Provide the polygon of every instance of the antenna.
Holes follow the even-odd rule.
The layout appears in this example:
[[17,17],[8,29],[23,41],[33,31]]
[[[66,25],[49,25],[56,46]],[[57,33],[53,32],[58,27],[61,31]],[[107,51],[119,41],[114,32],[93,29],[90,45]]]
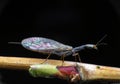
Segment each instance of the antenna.
[[8,42],[8,44],[17,44],[21,45],[21,42]]
[[96,44],[96,46],[101,45],[106,45],[106,43],[100,43],[105,37],[106,39],[107,34],[103,36]]

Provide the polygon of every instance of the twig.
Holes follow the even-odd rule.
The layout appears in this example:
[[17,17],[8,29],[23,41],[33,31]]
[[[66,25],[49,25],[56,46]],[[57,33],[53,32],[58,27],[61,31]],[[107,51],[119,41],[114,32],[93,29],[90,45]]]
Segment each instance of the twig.
[[[93,64],[81,63],[77,63],[80,67],[80,72],[82,72],[82,80],[96,80],[100,79],[107,80],[120,80],[120,68],[107,66],[97,65]],[[31,65],[37,64],[41,64],[45,59],[31,58],[20,57],[16,57],[8,56],[10,57],[0,56],[0,68],[12,69],[16,69],[27,70],[29,69]],[[51,65],[57,66],[61,66],[62,61],[58,60],[54,60],[48,59],[47,63],[49,63]],[[75,66],[76,64],[76,62],[69,61],[65,61],[63,66]]]

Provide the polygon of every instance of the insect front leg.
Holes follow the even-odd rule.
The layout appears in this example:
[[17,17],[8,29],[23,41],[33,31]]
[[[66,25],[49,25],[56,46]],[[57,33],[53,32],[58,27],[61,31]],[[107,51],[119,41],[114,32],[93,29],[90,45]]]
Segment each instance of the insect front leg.
[[75,61],[77,65],[77,57],[80,63],[81,61],[82,63],[79,53],[72,52],[74,53],[71,55],[75,57]]

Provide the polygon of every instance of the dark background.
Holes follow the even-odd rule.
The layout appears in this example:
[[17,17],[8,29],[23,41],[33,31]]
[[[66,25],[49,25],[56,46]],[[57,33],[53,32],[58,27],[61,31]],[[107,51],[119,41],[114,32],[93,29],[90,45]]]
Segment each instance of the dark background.
[[[90,50],[84,51],[80,53],[82,61],[86,63],[89,63],[103,65],[116,67],[120,67],[119,56],[120,39],[119,36],[120,34],[118,28],[119,30],[120,18],[120,9],[119,7],[120,1],[114,0],[102,0],[98,1],[94,0],[90,1],[83,0],[85,1],[73,0],[75,1],[69,0],[39,0],[41,1],[35,0],[28,1],[22,0],[0,0],[0,40],[0,55],[3,56],[27,57],[44,58],[48,57],[46,56],[42,56],[42,54],[41,54],[24,49],[21,45],[12,45],[7,43],[10,41],[16,41],[20,42],[24,38],[36,36],[50,38],[63,43],[66,44],[70,45],[74,47],[79,46],[83,44],[91,43],[95,44],[98,41],[107,33],[107,37],[102,41],[108,44],[107,46],[99,46],[99,51],[94,51]],[[1,77],[0,75],[1,80],[1,84],[18,84],[25,83],[29,84],[40,83],[60,83],[67,84],[68,82],[57,79],[56,79],[34,78],[29,75],[28,72],[16,70],[9,70],[5,69],[5,70],[1,69]],[[55,56],[51,56],[50,59],[60,59],[60,57]],[[75,59],[71,56],[64,59],[69,60],[75,61],[73,60]]]

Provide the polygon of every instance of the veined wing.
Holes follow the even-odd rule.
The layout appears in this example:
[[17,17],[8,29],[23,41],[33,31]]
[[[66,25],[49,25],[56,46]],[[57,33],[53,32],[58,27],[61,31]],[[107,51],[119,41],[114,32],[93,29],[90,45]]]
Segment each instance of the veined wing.
[[23,40],[22,41],[21,43],[23,47],[29,50],[30,50],[42,53],[53,53],[53,51],[61,52],[66,51],[72,50],[72,47],[67,45],[65,45],[61,43],[51,39],[40,37],[29,37],[31,38],[27,38]]

